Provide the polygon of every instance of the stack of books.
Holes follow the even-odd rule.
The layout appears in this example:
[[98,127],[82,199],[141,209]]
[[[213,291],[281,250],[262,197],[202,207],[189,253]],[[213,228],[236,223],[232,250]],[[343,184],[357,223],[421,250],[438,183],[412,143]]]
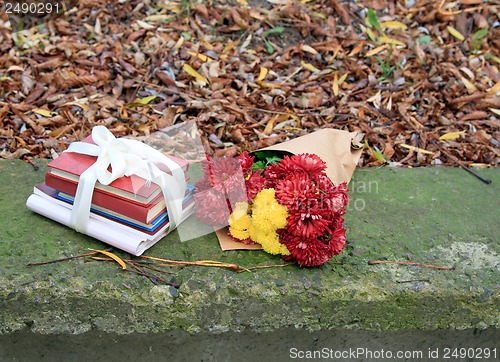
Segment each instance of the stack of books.
[[[88,235],[134,255],[140,255],[169,232],[169,223],[166,203],[161,188],[157,185],[138,176],[134,175],[120,177],[108,185],[104,185],[96,182],[92,198],[90,217],[87,230]],[[69,226],[72,207],[78,184],[80,175],[96,162],[96,157],[72,152],[65,152],[48,164],[48,170],[45,175],[45,182],[35,186],[33,194],[28,198],[27,207],[31,210],[63,224]],[[180,222],[193,213],[194,203],[192,195],[194,191],[194,186],[188,184],[183,202],[183,213]],[[186,172],[188,168],[188,162],[182,159],[167,155]],[[91,135],[81,142],[93,143]]]

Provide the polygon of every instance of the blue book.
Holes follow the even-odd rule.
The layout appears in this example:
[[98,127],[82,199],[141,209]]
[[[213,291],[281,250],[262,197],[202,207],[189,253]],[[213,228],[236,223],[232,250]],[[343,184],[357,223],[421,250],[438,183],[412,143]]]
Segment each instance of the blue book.
[[[109,219],[132,227],[147,233],[154,233],[162,227],[168,222],[168,214],[166,210],[158,215],[157,217],[148,224],[143,223],[123,215],[93,204],[91,206],[91,212]],[[187,185],[186,196],[183,201],[183,208],[185,208],[193,202],[193,197],[194,185]],[[73,205],[74,200],[73,196],[62,192],[57,192],[56,198],[69,204]]]

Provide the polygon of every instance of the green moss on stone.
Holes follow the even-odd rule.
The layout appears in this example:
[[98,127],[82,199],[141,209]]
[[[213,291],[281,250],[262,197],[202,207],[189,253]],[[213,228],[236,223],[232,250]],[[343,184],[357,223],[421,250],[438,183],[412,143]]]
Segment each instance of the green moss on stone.
[[[26,210],[25,202],[35,184],[43,180],[45,162],[39,161],[40,170],[34,171],[31,165],[18,161],[0,161],[0,168],[0,226],[3,231],[0,237],[0,334],[27,328],[39,333],[79,333],[92,329],[121,333],[166,331],[180,329],[189,332],[272,331],[286,326],[311,330],[346,329],[385,330],[428,329],[500,328],[499,302],[499,221],[498,211],[500,173],[498,169],[480,170],[494,182],[486,186],[462,170],[437,168],[360,170],[354,174],[350,203],[346,221],[348,244],[344,252],[322,267],[308,269],[292,266],[241,273],[220,269],[196,267],[171,270],[180,288],[173,294],[168,286],[154,285],[149,280],[120,270],[116,264],[81,259],[35,267],[26,266],[27,262],[55,259],[86,252],[90,248],[102,248],[103,244]],[[279,258],[260,251],[239,251],[221,252],[214,233],[184,243],[173,233],[148,251],[148,255],[174,259],[193,260],[210,259],[236,263],[245,267],[280,263]],[[452,271],[397,265],[367,265],[368,260],[412,261],[457,268]],[[117,255],[128,259],[128,254],[118,251]]]

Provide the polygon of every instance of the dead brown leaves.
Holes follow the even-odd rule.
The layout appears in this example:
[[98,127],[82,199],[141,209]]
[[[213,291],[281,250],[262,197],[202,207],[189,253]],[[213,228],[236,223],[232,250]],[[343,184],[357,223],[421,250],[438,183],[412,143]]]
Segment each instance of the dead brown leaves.
[[[406,165],[453,164],[431,141],[436,141],[451,154],[467,164],[498,165],[500,101],[499,3],[470,0],[457,2],[424,0],[387,2],[368,0],[349,1],[245,0],[208,2],[184,0],[146,3],[137,1],[80,2],[78,7],[45,26],[13,34],[0,22],[0,158],[47,158],[65,149],[69,143],[84,138],[94,125],[104,124],[118,135],[145,136],[177,122],[195,120],[200,128],[205,149],[209,154],[230,155],[263,147],[322,128],[336,128],[365,132],[366,148],[360,166],[388,163]],[[440,140],[440,136],[460,131],[458,138]]]

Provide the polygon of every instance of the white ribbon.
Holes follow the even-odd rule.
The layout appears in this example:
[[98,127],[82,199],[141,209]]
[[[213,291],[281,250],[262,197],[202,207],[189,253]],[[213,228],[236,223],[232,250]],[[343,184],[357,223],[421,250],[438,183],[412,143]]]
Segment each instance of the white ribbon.
[[[169,231],[173,230],[181,219],[182,213],[182,204],[187,186],[183,168],[162,153],[139,141],[123,138],[116,138],[105,126],[97,126],[92,129],[92,139],[96,144],[81,142],[75,142],[71,144],[66,152],[74,152],[98,157],[96,162],[85,171],[80,176],[69,225],[79,232],[86,233],[88,226],[92,196],[96,181],[104,185],[108,185],[115,180],[123,176],[136,175],[146,180],[149,184],[153,182],[161,187],[166,203],[169,220]],[[155,163],[161,163],[168,167],[172,175],[161,171]],[[111,165],[111,173],[107,170]]]

